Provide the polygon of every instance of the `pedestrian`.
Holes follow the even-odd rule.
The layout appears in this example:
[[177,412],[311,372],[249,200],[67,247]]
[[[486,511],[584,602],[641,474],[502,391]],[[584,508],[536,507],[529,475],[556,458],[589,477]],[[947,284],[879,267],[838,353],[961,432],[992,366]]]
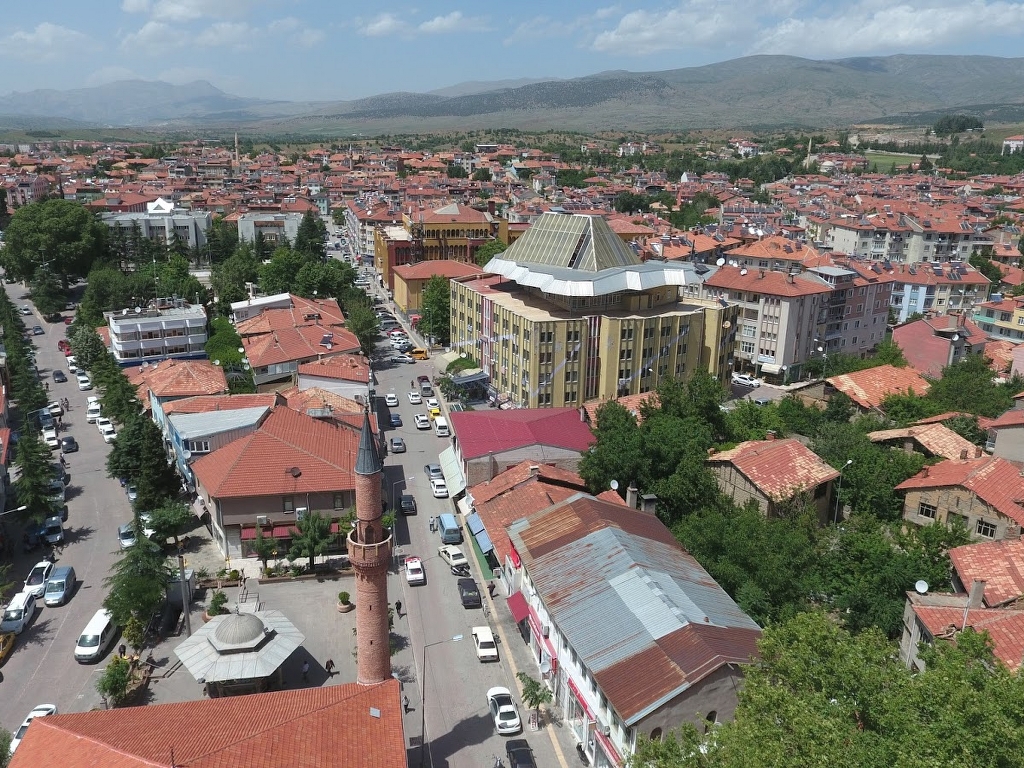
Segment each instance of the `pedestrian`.
[[126,657],[127,653],[127,649],[125,644],[120,644],[118,650],[119,655],[123,658]]
[[304,660],[302,667],[302,677],[303,681],[308,681],[309,664],[308,660]]
[[325,669],[329,677],[333,677],[335,665],[333,659],[328,659],[325,664]]
[[432,532],[436,531],[435,530],[435,519],[432,515],[429,520],[429,530]]
[[58,416],[57,419],[57,423],[60,428],[62,425],[62,416]]
[[408,695],[403,695],[403,704],[404,712],[407,713],[410,711],[410,701]]
[[48,393],[49,389],[49,384],[48,382],[44,382],[45,389]]
[[488,590],[489,596],[493,598],[495,590],[495,585],[493,581],[488,582]]
[[401,601],[396,601],[395,604],[396,615],[400,617],[401,617],[402,613],[401,611],[402,609],[402,605]]

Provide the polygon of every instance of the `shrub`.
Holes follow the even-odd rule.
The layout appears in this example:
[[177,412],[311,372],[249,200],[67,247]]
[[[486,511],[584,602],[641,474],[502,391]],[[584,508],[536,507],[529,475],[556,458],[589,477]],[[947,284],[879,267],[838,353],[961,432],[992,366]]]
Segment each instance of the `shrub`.
[[338,599],[341,604],[348,604],[350,600],[350,594],[346,591],[341,591],[338,595]]
[[213,616],[224,614],[228,612],[226,607],[227,597],[223,590],[216,590],[212,596],[210,602],[207,612],[208,615]]

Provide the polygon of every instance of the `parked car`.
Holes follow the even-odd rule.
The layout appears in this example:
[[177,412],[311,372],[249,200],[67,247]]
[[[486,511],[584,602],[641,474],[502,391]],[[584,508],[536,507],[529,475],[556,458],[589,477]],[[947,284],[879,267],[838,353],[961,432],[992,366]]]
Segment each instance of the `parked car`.
[[73,436],[66,436],[61,439],[60,449],[64,454],[77,452],[79,450],[79,446]]
[[392,413],[390,416],[390,427],[401,427],[403,424],[400,414]]
[[422,430],[430,429],[430,419],[424,414],[418,413],[414,415],[414,424],[417,429]]
[[523,739],[512,739],[506,745],[506,753],[508,760],[509,768],[538,768],[534,758],[532,750],[527,740]]
[[43,536],[45,541],[52,546],[58,546],[64,543],[64,533],[61,516],[55,515],[45,519],[43,525]]
[[424,473],[427,475],[428,479],[443,479],[443,473],[439,464],[433,463],[435,464],[430,464],[424,465]]
[[20,307],[19,311],[21,315],[26,316],[31,315],[32,311],[30,307],[26,305]]
[[66,383],[68,379],[64,372],[60,370],[54,370],[52,373],[53,382],[58,383]]
[[462,551],[458,546],[450,545],[443,545],[438,548],[438,555],[450,566],[457,566],[468,565],[468,561]]
[[428,409],[440,409],[440,404],[438,399],[432,397],[427,399],[426,404]]
[[739,373],[733,373],[731,378],[733,385],[745,386],[753,388],[761,387],[762,381],[751,375]]
[[80,373],[77,375],[77,379],[78,387],[80,391],[87,391],[92,389],[93,385],[90,378],[86,374]]
[[46,582],[55,564],[47,560],[39,562],[33,567],[24,583],[24,591],[33,594],[36,598],[40,597],[44,594]]
[[405,566],[407,583],[410,585],[421,585],[426,583],[425,574],[422,562],[420,558],[411,556],[405,558]]
[[404,453],[407,449],[403,438],[399,437],[393,437],[390,441],[390,449],[392,453]]
[[116,440],[117,434],[115,429],[112,423],[109,423],[100,429],[100,433],[105,443],[110,444]]
[[40,717],[46,717],[57,713],[57,706],[54,704],[42,704],[36,706],[28,715],[22,724],[14,734],[10,743],[9,753],[13,756],[20,743],[23,739],[33,719]]
[[400,498],[400,510],[403,515],[413,515],[417,513],[417,508],[415,498],[410,494],[403,494]]
[[45,333],[44,329],[41,326],[37,325],[32,328],[32,335],[35,336],[44,335]]
[[86,413],[86,419],[88,423],[95,423],[101,416],[101,405],[99,402],[98,398],[90,397]]
[[399,353],[391,356],[391,361],[395,363],[410,364],[415,363],[415,361],[412,357],[408,355],[403,353]]
[[389,407],[397,407],[399,404],[398,396],[394,393],[387,393],[385,396],[385,404]]
[[127,497],[130,502],[133,502],[137,500],[138,494],[137,488],[134,484],[129,484],[126,488]]
[[419,392],[412,391],[408,393],[408,397],[410,404],[417,405],[422,404],[422,398]]
[[52,450],[58,448],[60,442],[55,428],[48,428],[43,430],[42,435],[44,444]]
[[486,626],[475,626],[471,631],[478,660],[482,662],[499,661],[497,647],[492,630]]
[[78,371],[77,365],[77,361],[74,355],[70,355],[66,357],[66,362],[68,369],[69,373],[77,375]]
[[117,534],[119,547],[123,550],[134,546],[137,542],[137,538],[133,522],[121,524],[118,528]]
[[435,498],[448,498],[449,492],[446,484],[443,479],[431,479],[430,481],[432,493]]
[[487,705],[492,717],[496,729],[499,735],[519,733],[522,729],[521,721],[517,706],[510,691],[503,687],[495,687],[488,690],[486,694]]
[[480,591],[474,579],[470,578],[460,578],[457,583],[460,599],[464,608],[479,608],[483,605]]
[[13,596],[0,617],[0,632],[6,633],[11,632],[17,635],[22,633],[27,626],[32,622],[35,616],[37,607],[37,597],[27,592],[22,592]]
[[110,419],[106,417],[98,417],[95,423],[98,430],[101,434],[106,426],[112,426],[112,423]]

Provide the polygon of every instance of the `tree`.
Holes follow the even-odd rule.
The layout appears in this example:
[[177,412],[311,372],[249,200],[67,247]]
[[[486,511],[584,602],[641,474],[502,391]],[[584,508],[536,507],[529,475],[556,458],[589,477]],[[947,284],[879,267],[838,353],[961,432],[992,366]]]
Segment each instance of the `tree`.
[[96,682],[96,689],[105,700],[116,706],[126,698],[133,677],[130,661],[119,655],[115,655],[111,659],[103,673]]
[[45,265],[40,265],[35,271],[30,284],[30,288],[32,299],[40,313],[45,317],[51,317],[59,314],[64,308],[66,300],[65,294],[56,275]]
[[449,178],[457,178],[466,179],[469,175],[463,166],[456,164],[450,164],[446,166],[446,176]]
[[450,281],[445,277],[433,275],[422,290],[422,315],[417,327],[418,331],[427,338],[432,338],[438,345],[447,346],[449,342],[450,330]]
[[596,423],[592,425],[596,440],[583,454],[579,464],[579,472],[591,493],[599,494],[609,488],[611,481],[615,480],[622,496],[630,483],[638,479],[642,463],[641,452],[641,437],[636,417],[615,400],[609,400],[598,407],[596,413]]
[[160,428],[150,419],[140,414],[123,424],[112,449],[107,458],[107,471],[109,476],[123,479],[137,487],[136,509],[147,511],[154,510],[163,505],[168,498],[176,495],[181,485],[173,467],[168,464]]
[[490,169],[486,168],[479,168],[472,174],[472,180],[480,182],[490,182],[492,179],[492,175]]
[[882,341],[877,345],[875,354],[873,360],[879,365],[889,364],[895,367],[906,367],[907,361],[902,350],[896,342],[890,337]]
[[211,284],[220,306],[228,310],[231,302],[243,300],[248,296],[247,283],[257,283],[259,276],[259,269],[261,262],[258,257],[256,246],[243,242],[228,259],[214,265],[211,276]]
[[180,546],[180,535],[185,531],[190,529],[196,521],[195,516],[189,506],[178,501],[167,498],[160,505],[148,511],[149,518],[148,523],[149,527],[155,531],[154,538],[162,542],[173,537],[176,551]]
[[309,557],[309,571],[315,570],[315,557],[325,553],[336,536],[330,532],[331,522],[328,517],[319,512],[309,510],[303,519],[296,521],[289,551],[289,557],[294,560],[300,557]]
[[52,459],[50,450],[41,440],[34,425],[25,430],[17,444],[15,452],[15,463],[19,471],[19,476],[14,482],[15,495],[19,506],[26,506],[28,515],[38,522],[55,513],[57,504],[52,497],[53,491],[51,486],[55,478],[50,466]]
[[614,209],[620,213],[637,213],[649,211],[650,206],[650,200],[647,196],[629,192],[622,192],[615,198],[614,205]]
[[[10,745],[13,738],[13,734],[0,726],[0,768],[7,768],[10,758]],[[4,223],[2,217],[0,217],[0,226]],[[2,197],[0,197],[0,203],[4,202]]]
[[332,259],[325,263],[313,261],[309,261],[301,267],[296,275],[291,292],[306,298],[337,298],[347,286],[352,286],[356,278],[356,271],[348,264]]
[[110,612],[113,624],[124,627],[133,617],[147,627],[165,598],[166,588],[171,572],[159,547],[143,535],[143,525],[137,515],[135,522],[137,540],[136,544],[124,550],[112,567],[110,575],[103,580],[109,591],[102,604]]
[[474,255],[475,263],[479,266],[483,267],[496,255],[505,251],[508,247],[504,242],[494,239],[485,243],[477,249]]
[[92,370],[101,359],[108,357],[109,353],[96,331],[87,327],[79,327],[69,338],[70,345],[78,366],[86,370]]
[[276,558],[280,550],[280,543],[275,537],[267,537],[263,535],[262,526],[256,526],[256,536],[253,546],[253,554],[261,561],[263,572],[266,573],[268,569],[268,561],[272,558]]
[[523,686],[522,695],[523,702],[530,708],[534,710],[536,715],[539,717],[540,706],[551,702],[553,698],[552,691],[545,685],[541,682],[534,679],[524,672],[518,672],[517,678]]
[[974,252],[969,258],[969,264],[974,267],[986,277],[997,289],[1001,282],[1003,274],[999,266],[984,254],[979,252]]
[[307,210],[304,214],[298,229],[294,246],[294,251],[303,256],[321,262],[326,258],[325,243],[327,235],[326,227],[319,217],[314,215],[312,210]]
[[106,227],[78,202],[56,198],[24,205],[15,212],[5,231],[5,246],[0,259],[9,276],[22,281],[30,280],[38,266],[48,262],[51,270],[59,276],[63,287],[67,288],[72,278],[85,277],[94,262],[103,256]]
[[159,294],[164,297],[177,296],[192,302],[203,303],[208,291],[190,271],[190,262],[188,258],[180,254],[170,255],[167,261],[161,264],[158,272],[157,285]]
[[294,283],[298,273],[309,257],[286,247],[277,247],[268,263],[262,264],[258,268],[260,289],[266,294],[271,295],[289,292]]
[[360,344],[360,350],[364,356],[369,357],[372,353],[379,335],[379,320],[370,308],[363,303],[348,306],[345,328],[355,335]]
[[1013,407],[1013,395],[1024,389],[1024,383],[1017,377],[1007,386],[994,384],[993,372],[988,366],[989,360],[980,354],[970,354],[942,370],[941,378],[933,383],[927,394],[928,399],[939,405],[943,411],[959,411],[993,418]]

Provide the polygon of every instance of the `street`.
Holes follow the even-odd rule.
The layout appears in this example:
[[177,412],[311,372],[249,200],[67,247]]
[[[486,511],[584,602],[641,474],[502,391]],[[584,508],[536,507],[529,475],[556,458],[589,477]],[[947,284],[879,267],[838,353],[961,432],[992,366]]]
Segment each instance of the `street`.
[[[65,526],[65,546],[58,558],[58,565],[73,565],[79,585],[70,600],[64,606],[40,608],[33,623],[18,637],[16,647],[0,670],[0,725],[14,732],[34,705],[54,702],[60,712],[85,711],[101,703],[94,684],[105,665],[81,665],[72,657],[77,640],[89,619],[100,607],[106,591],[102,583],[117,555],[116,526],[131,519],[130,503],[117,480],[106,477],[105,463],[110,447],[104,443],[97,429],[85,421],[86,397],[96,393],[79,391],[74,378],[59,385],[52,380],[53,369],[66,371],[65,356],[56,346],[59,339],[65,338],[65,325],[44,322],[33,306],[33,315],[24,317],[27,326],[42,325],[46,335],[32,337],[37,349],[37,364],[41,374],[48,383],[50,399],[68,398],[72,410],[64,415],[61,436],[73,435],[80,445],[80,451],[67,455],[70,483],[67,488],[68,520]],[[32,566],[46,555],[42,549],[23,554],[18,529],[12,537],[12,566],[8,578],[19,586]],[[17,284],[3,285],[16,306],[31,305],[26,297],[27,289]]]

